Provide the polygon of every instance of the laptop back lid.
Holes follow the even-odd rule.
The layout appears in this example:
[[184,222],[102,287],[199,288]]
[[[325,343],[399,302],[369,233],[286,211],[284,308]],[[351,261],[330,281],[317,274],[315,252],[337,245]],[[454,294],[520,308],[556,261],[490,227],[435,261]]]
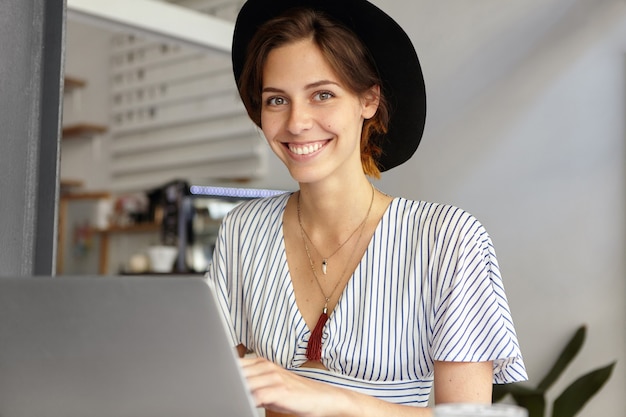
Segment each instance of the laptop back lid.
[[203,279],[196,277],[24,277],[18,278],[0,278],[0,417],[195,417],[218,416],[258,417],[240,369],[234,348],[228,339],[212,288]]

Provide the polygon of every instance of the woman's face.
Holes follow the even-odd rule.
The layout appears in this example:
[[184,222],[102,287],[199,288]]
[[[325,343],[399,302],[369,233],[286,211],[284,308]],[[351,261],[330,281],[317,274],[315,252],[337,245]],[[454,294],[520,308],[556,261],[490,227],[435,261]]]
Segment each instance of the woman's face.
[[319,181],[335,174],[340,178],[351,172],[362,173],[360,154],[360,140],[363,121],[375,114],[378,102],[375,93],[362,98],[346,89],[315,44],[310,40],[304,40],[282,46],[271,51],[267,58],[263,74],[261,122],[263,132],[271,148],[286,166],[295,180],[302,183]]

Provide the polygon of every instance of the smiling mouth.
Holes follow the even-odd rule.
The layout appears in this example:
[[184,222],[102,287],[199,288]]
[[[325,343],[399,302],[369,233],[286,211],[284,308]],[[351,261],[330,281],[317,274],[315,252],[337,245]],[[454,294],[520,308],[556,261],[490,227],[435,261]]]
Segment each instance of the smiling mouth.
[[305,144],[297,144],[291,143],[287,144],[288,149],[293,153],[299,155],[308,155],[316,152],[320,150],[324,146],[324,142],[315,142],[317,143]]

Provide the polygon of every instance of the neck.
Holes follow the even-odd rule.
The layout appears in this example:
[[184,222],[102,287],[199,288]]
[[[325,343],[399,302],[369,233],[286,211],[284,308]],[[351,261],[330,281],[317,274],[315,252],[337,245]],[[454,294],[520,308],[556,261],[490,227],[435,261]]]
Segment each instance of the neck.
[[323,193],[319,187],[315,188],[313,192],[306,186],[298,197],[300,208],[300,220],[308,236],[322,256],[326,256],[334,251],[326,252],[322,248],[335,248],[342,245],[354,234],[357,227],[365,224],[363,219],[372,219],[369,215],[374,204],[377,193],[372,184],[366,180],[361,184],[350,187],[350,192],[346,192],[346,187],[342,187],[344,191],[332,192],[326,189]]
[[346,231],[351,231],[363,218],[370,204],[372,196],[372,186],[365,176],[361,181],[349,184],[301,184],[300,197],[301,213],[308,230],[324,230],[327,236],[329,232],[340,235]]

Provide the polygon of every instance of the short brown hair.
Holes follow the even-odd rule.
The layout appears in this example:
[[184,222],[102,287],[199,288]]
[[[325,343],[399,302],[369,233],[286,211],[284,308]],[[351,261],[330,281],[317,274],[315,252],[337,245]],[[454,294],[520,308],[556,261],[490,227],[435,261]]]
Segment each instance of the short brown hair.
[[381,90],[378,109],[375,115],[364,122],[361,138],[361,159],[364,172],[368,175],[377,178],[381,177],[377,160],[382,151],[379,143],[387,132],[389,120],[389,109],[382,90],[382,84],[374,62],[364,45],[351,30],[336,22],[321,12],[310,9],[297,8],[267,22],[259,28],[248,47],[246,58],[238,83],[239,93],[250,117],[257,126],[261,127],[263,69],[269,53],[275,48],[304,39],[311,39],[318,47],[330,65],[347,88],[359,96],[365,95],[373,86],[380,86]]

